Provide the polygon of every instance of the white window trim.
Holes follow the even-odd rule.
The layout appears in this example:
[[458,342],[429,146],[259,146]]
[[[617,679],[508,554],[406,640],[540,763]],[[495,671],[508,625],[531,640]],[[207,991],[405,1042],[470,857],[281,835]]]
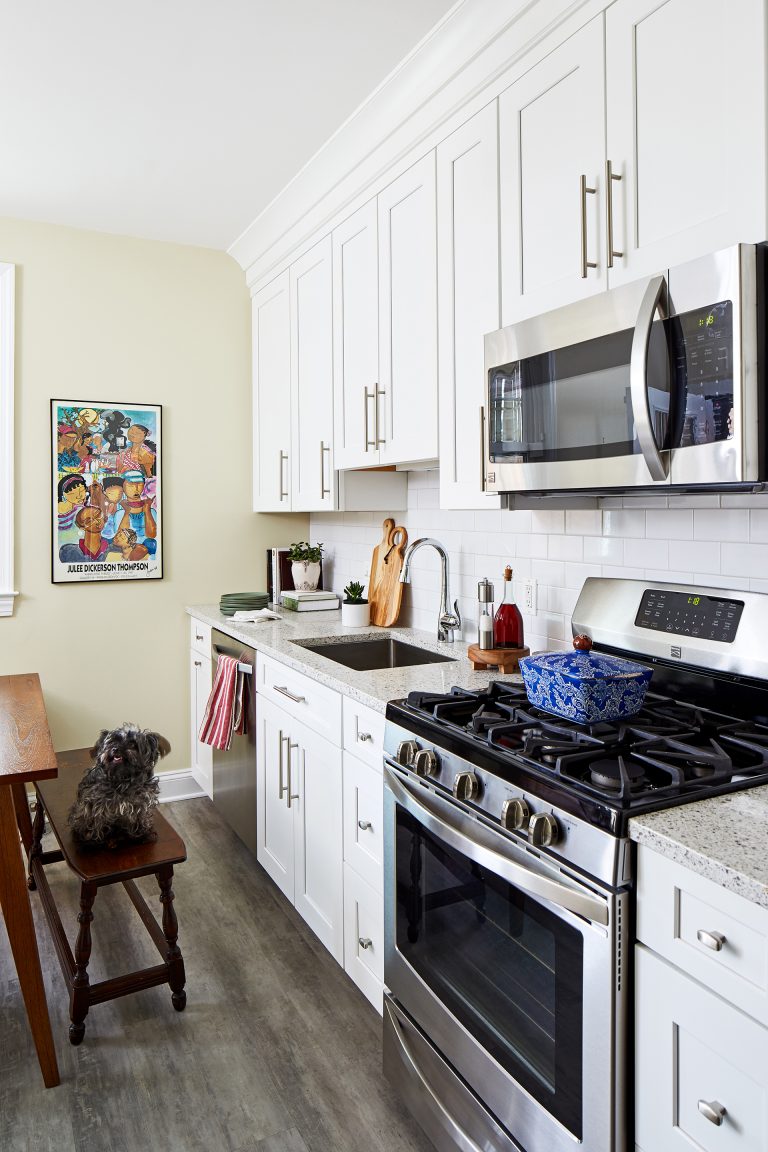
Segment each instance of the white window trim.
[[13,570],[14,552],[14,422],[13,415],[14,403],[15,265],[0,262],[0,617],[13,615],[14,598],[18,594],[13,590],[14,578]]

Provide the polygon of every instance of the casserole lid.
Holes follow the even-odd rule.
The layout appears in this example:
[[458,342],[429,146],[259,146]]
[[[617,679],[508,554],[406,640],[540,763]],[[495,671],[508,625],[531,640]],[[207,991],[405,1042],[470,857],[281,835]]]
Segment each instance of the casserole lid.
[[525,663],[528,667],[541,671],[546,670],[565,679],[581,682],[590,681],[629,679],[639,676],[650,676],[650,670],[637,662],[601,653],[591,652],[592,641],[588,636],[580,635],[573,639],[574,652],[553,652],[524,658],[520,663]]

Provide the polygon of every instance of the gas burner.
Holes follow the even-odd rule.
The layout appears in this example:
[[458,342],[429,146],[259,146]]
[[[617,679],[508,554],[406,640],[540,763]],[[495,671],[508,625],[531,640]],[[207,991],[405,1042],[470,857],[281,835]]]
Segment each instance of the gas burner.
[[721,733],[721,738],[737,766],[741,769],[756,767],[762,767],[768,765],[768,727],[755,724],[738,724]]
[[642,764],[637,762],[634,758],[620,755],[617,757],[592,761],[589,766],[589,780],[596,787],[622,795],[626,792],[637,791],[643,787],[647,781],[646,773]]
[[714,738],[707,739],[700,734],[693,733],[686,740],[672,739],[665,739],[649,746],[648,750],[642,750],[637,753],[645,762],[667,768],[677,769],[685,780],[707,779],[730,780],[734,770],[733,762],[727,753]]

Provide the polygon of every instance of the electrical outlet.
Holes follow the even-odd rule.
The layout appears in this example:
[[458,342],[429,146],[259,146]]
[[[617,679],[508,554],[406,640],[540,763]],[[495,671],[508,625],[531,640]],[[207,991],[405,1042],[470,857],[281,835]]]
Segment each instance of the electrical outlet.
[[536,580],[530,578],[525,580],[524,585],[524,600],[523,607],[525,612],[531,615],[535,615],[537,611],[537,584]]

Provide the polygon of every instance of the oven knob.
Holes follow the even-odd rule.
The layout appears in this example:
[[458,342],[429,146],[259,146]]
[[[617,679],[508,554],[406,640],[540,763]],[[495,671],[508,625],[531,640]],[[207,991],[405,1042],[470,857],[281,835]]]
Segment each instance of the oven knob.
[[422,777],[434,776],[438,774],[439,768],[438,760],[435,752],[429,749],[422,749],[416,753],[413,763],[413,767],[417,776]]
[[529,838],[531,843],[537,846],[548,846],[556,843],[559,838],[560,830],[555,817],[547,813],[538,813],[531,816],[529,827]]
[[501,825],[508,830],[527,830],[530,818],[530,811],[525,799],[517,798],[504,801],[501,813]]
[[457,799],[464,800],[473,800],[478,796],[480,789],[480,784],[477,776],[472,772],[460,772],[455,776],[453,787],[453,794]]
[[398,746],[396,754],[396,759],[399,764],[405,766],[411,766],[418,752],[418,747],[415,741],[407,740],[401,742]]

